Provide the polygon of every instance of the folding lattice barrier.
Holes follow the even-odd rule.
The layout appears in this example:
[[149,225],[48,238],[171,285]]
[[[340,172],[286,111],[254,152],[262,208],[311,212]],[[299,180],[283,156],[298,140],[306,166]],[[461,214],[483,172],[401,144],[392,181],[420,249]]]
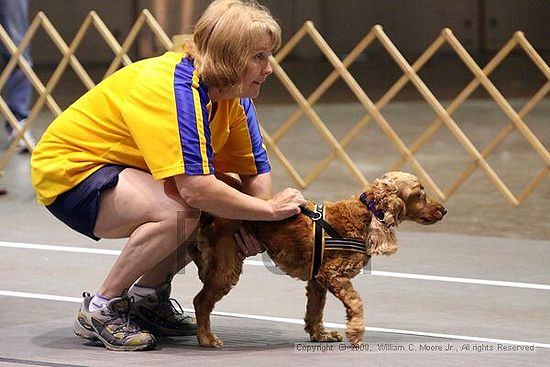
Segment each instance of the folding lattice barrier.
[[[302,188],[306,188],[320,176],[334,159],[340,159],[360,185],[365,185],[367,180],[345,149],[373,119],[403,157],[388,169],[395,170],[408,163],[423,181],[443,201],[447,200],[467,179],[479,167],[510,204],[519,205],[546,179],[550,170],[550,155],[548,150],[528,127],[523,120],[550,91],[550,68],[526,39],[522,32],[517,32],[482,70],[449,29],[444,29],[440,35],[411,66],[380,27],[376,25],[356,46],[344,60],[340,60],[311,22],[306,22],[302,28],[291,38],[271,60],[275,75],[288,91],[299,107],[272,135],[261,129],[270,153],[279,160],[291,178]],[[173,43],[148,11],[144,10],[133,25],[121,46],[96,13],[90,12],[79,29],[71,44],[67,45],[42,11],[36,15],[20,45],[16,47],[0,25],[0,40],[13,56],[0,75],[0,91],[4,88],[8,76],[18,64],[33,86],[38,95],[22,130],[4,100],[0,96],[0,112],[19,134],[0,160],[0,172],[7,165],[24,133],[32,125],[45,103],[55,117],[62,112],[51,94],[69,64],[86,88],[91,89],[95,84],[74,54],[87,33],[93,26],[113,52],[114,57],[104,77],[110,75],[121,66],[132,62],[127,53],[136,41],[136,37],[143,27],[149,27],[161,45],[167,50],[173,48]],[[515,196],[489,164],[486,159],[505,139],[510,133],[517,129],[543,161],[545,165],[519,195]],[[520,47],[548,80],[527,103],[517,113],[488,77],[513,49]],[[481,152],[477,149],[451,116],[480,85],[484,88],[510,121]],[[444,126],[448,129],[470,157],[471,163],[446,190],[442,190],[414,155]],[[407,146],[380,112],[402,89],[408,82],[412,83],[437,116],[413,144]],[[445,108],[418,75],[419,70],[446,44],[450,46],[473,75],[472,81]],[[403,74],[375,104],[359,85],[348,68],[375,40],[379,41]],[[304,114],[332,149],[304,179],[276,144],[288,131]],[[344,81],[365,109],[365,116],[339,141],[312,107],[339,78]],[[310,37],[313,42],[326,57],[334,69],[308,98],[304,97],[280,64],[305,36]],[[46,85],[42,83],[22,56],[22,52],[41,27],[45,31],[63,56]],[[32,150],[31,142],[26,141],[28,148]]]
[[[403,158],[393,165],[390,170],[398,169],[408,162],[425,183],[433,190],[440,200],[445,201],[456,191],[477,168],[481,169],[510,204],[519,205],[544,181],[550,171],[550,153],[525,123],[523,119],[550,91],[550,68],[526,39],[522,32],[516,32],[512,38],[493,58],[482,70],[449,29],[444,29],[441,34],[424,52],[413,65],[409,64],[384,32],[381,26],[377,25],[362,39],[342,62],[311,23],[307,21],[272,60],[275,75],[279,78],[299,106],[291,116],[270,136],[264,131],[264,136],[272,149],[272,153],[279,158],[288,173],[298,185],[305,188],[318,178],[335,158],[339,158],[347,167],[360,184],[364,184],[366,179],[344,149],[373,118],[399,152]],[[504,140],[514,129],[518,130],[544,162],[544,166],[536,176],[517,197],[509,189],[489,164],[486,159]],[[490,80],[488,76],[510,53],[515,47],[520,47],[548,80],[523,107],[520,112],[516,112]],[[473,145],[451,116],[480,84],[484,87],[510,121],[481,152]],[[446,191],[442,191],[414,155],[443,125],[447,127],[471,158],[471,162]],[[435,113],[437,117],[417,140],[409,147],[405,144],[380,112],[410,80]],[[422,80],[417,73],[444,44],[448,43],[475,77],[445,109]],[[278,148],[276,144],[300,118],[302,114],[306,115],[313,125],[317,127],[332,150],[309,174],[306,178],[301,177],[294,167]],[[404,74],[393,86],[374,104],[347,69],[377,38],[386,51]],[[325,124],[312,107],[338,78],[342,78],[366,110],[366,114],[341,141],[337,141]],[[306,35],[310,38],[332,65],[334,70],[306,100],[279,64]]]
[[[0,90],[3,89],[9,76],[18,64],[26,76],[31,82],[38,96],[22,129],[18,124],[15,117],[8,107],[4,99],[0,97],[0,110],[2,114],[18,134],[0,160],[0,173],[4,169],[12,156],[20,140],[24,141],[30,151],[34,148],[31,143],[24,138],[24,134],[35,121],[45,103],[55,117],[62,112],[52,93],[69,64],[87,89],[91,89],[95,84],[76,57],[75,53],[87,33],[93,26],[114,53],[114,57],[103,78],[109,76],[121,66],[132,62],[127,53],[134,43],[138,34],[144,27],[148,26],[162,46],[168,50],[173,47],[172,42],[148,10],[143,10],[130,30],[122,45],[118,43],[96,12],[90,12],[83,22],[69,47],[43,12],[39,12],[34,18],[20,44],[17,47],[9,37],[4,28],[0,25],[0,40],[12,55],[10,60],[0,75]],[[45,87],[22,55],[23,51],[35,36],[39,29],[43,29],[61,53],[62,57]]]

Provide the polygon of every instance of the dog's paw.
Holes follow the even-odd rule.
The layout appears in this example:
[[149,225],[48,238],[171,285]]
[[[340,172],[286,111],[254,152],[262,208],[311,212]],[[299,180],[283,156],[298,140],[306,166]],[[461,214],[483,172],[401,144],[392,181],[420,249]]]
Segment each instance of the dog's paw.
[[335,330],[331,330],[327,331],[323,330],[323,331],[311,337],[311,341],[316,342],[339,342],[343,340],[343,337],[341,333]]
[[219,348],[223,347],[223,342],[220,338],[219,340],[215,335],[211,335],[207,337],[198,338],[199,344],[201,347],[214,348]]
[[215,339],[212,344],[211,347],[215,348],[219,348],[223,347],[224,344],[222,340],[221,339],[215,338]]
[[332,339],[331,341],[337,342],[341,342],[343,340],[343,336],[339,331],[333,330],[331,330],[327,332],[330,336]]
[[362,337],[362,333],[359,335],[350,335],[348,334],[349,343],[353,346],[360,346],[363,342]]

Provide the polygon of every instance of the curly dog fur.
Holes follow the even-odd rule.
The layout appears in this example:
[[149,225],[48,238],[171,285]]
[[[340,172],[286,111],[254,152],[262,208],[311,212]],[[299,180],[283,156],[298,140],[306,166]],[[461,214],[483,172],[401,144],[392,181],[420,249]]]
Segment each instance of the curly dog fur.
[[312,221],[304,215],[298,215],[279,222],[246,222],[203,216],[199,230],[197,243],[191,250],[191,255],[198,267],[203,287],[194,300],[198,328],[197,335],[199,345],[207,347],[219,347],[224,344],[211,332],[210,315],[216,302],[226,295],[238,281],[242,268],[242,262],[238,257],[239,249],[233,237],[240,225],[244,225],[266,246],[268,255],[281,270],[292,277],[307,281],[307,302],[305,320],[305,330],[310,336],[311,341],[342,341],[342,336],[339,332],[325,330],[322,322],[327,290],[344,304],[347,316],[347,337],[352,344],[362,343],[364,329],[364,314],[363,301],[350,282],[369,261],[372,255],[391,255],[397,251],[398,245],[394,230],[402,221],[409,220],[425,225],[434,223],[442,219],[447,211],[441,204],[427,197],[421,184],[415,175],[402,172],[389,172],[364,189],[368,201],[373,200],[377,208],[385,213],[383,222],[377,219],[358,197],[326,204],[326,219],[342,236],[365,241],[368,254],[343,250],[326,251],[317,275],[310,279],[313,244]]

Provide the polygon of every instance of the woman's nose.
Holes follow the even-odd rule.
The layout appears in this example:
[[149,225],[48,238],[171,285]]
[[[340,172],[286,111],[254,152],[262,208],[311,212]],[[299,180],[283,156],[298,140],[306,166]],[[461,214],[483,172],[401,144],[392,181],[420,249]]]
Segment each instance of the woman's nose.
[[265,67],[264,66],[263,73],[266,77],[267,76],[273,73],[273,69],[271,65],[271,62],[268,60]]

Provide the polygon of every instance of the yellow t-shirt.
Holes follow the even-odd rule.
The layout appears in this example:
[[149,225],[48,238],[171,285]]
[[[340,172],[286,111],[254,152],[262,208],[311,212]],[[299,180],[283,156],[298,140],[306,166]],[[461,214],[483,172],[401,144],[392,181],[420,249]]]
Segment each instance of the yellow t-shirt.
[[200,80],[191,60],[182,53],[168,52],[159,57],[143,60],[122,68],[82,96],[51,123],[33,152],[31,163],[32,182],[37,194],[38,202],[44,205],[50,205],[58,195],[71,189],[102,166],[112,164],[134,167],[151,173],[156,180],[180,174],[195,175],[208,175],[216,171],[252,175],[270,171],[270,166],[260,133],[258,120],[252,100],[247,98],[218,101],[214,104],[209,99],[206,86]]

